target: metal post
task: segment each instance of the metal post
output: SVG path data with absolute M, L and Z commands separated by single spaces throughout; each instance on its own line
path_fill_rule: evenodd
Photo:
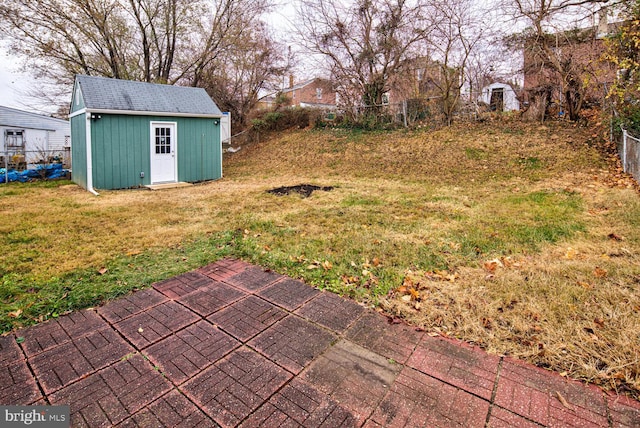
M 403 100 L 402 105 L 403 109 L 403 113 L 404 127 L 406 128 L 408 127 L 407 120 L 407 101 L 405 100 Z
M 623 160 L 622 158 L 623 166 L 623 172 L 627 173 L 627 132 L 624 128 L 623 131 Z
M 5 178 L 5 183 L 8 184 L 8 152 L 4 152 L 4 156 Z

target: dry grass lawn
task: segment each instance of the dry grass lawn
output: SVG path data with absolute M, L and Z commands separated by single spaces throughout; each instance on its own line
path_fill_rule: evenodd
M 362 132 L 343 130 L 306 130 L 288 133 L 245 148 L 224 160 L 225 179 L 188 188 L 152 192 L 143 190 L 103 191 L 97 198 L 73 185 L 14 185 L 0 186 L 0 321 L 5 330 L 49 318 L 67 310 L 96 303 L 222 256 L 240 257 L 383 309 L 391 316 L 403 318 L 428 331 L 473 342 L 496 354 L 509 354 L 575 378 L 582 379 L 638 397 L 640 383 L 640 200 L 629 179 L 620 174 L 614 159 L 598 150 L 599 137 L 592 129 L 563 124 L 527 125 L 507 121 L 429 131 Z M 330 191 L 316 191 L 310 197 L 270 195 L 267 189 L 304 183 L 335 187 Z

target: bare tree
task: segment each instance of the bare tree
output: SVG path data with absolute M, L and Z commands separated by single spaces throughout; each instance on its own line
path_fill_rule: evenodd
M 26 59 L 27 67 L 38 77 L 69 88 L 75 74 L 97 75 L 115 78 L 200 86 L 208 79 L 207 74 L 217 73 L 212 64 L 220 64 L 219 58 L 231 50 L 262 49 L 248 43 L 242 32 L 252 27 L 269 7 L 267 0 L 5 0 L 0 3 L 0 30 L 12 38 L 12 51 Z M 253 67 L 253 63 L 245 61 L 244 66 Z
M 442 113 L 447 124 L 451 125 L 461 94 L 461 89 L 465 82 L 471 56 L 477 46 L 483 38 L 484 29 L 480 10 L 475 8 L 473 0 L 451 0 L 445 1 L 432 0 L 428 2 L 431 31 L 429 38 L 425 39 L 427 56 L 428 60 L 437 64 L 438 74 L 432 78 L 433 85 L 437 88 Z
M 406 64 L 406 59 L 413 55 L 418 43 L 426 38 L 427 30 L 423 14 L 424 8 L 419 0 L 415 2 L 404 0 L 357 0 L 346 3 L 340 0 L 301 0 L 298 15 L 299 28 L 298 33 L 306 49 L 312 53 L 321 55 L 327 62 L 331 74 L 338 84 L 338 90 L 343 101 L 352 105 L 380 106 L 383 101 L 383 94 L 390 90 L 389 83 L 393 76 L 398 75 Z
M 289 69 L 282 55 L 284 49 L 276 43 L 268 32 L 264 24 L 259 22 L 245 28 L 235 41 L 234 49 L 226 49 L 212 62 L 204 69 L 199 84 L 206 89 L 224 111 L 230 111 L 234 124 L 242 128 L 246 125 L 246 120 L 249 113 L 257 104 L 260 90 L 276 90 L 282 77 Z
M 584 101 L 589 76 L 594 76 L 592 65 L 602 53 L 595 47 L 580 49 L 576 46 L 595 40 L 596 32 L 592 29 L 579 29 L 578 25 L 594 14 L 594 5 L 607 3 L 609 0 L 505 0 L 504 7 L 513 16 L 525 24 L 528 28 L 515 39 L 525 51 L 525 75 L 535 69 L 541 79 L 535 87 L 530 89 L 537 98 L 543 98 L 543 103 L 548 104 L 554 91 L 560 92 L 563 106 L 570 120 L 577 120 Z

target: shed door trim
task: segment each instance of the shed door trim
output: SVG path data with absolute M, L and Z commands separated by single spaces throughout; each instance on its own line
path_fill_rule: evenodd
M 177 182 L 177 122 L 166 122 L 152 121 L 150 124 L 150 170 L 150 178 L 151 184 L 173 182 Z

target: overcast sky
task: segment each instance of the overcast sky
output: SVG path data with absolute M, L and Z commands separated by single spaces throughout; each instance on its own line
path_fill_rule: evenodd
M 5 44 L 0 42 L 0 105 L 22 109 L 24 109 L 25 105 L 24 101 L 24 97 L 19 94 L 23 92 L 33 84 L 32 79 L 18 71 L 19 63 L 16 58 L 11 57 Z

